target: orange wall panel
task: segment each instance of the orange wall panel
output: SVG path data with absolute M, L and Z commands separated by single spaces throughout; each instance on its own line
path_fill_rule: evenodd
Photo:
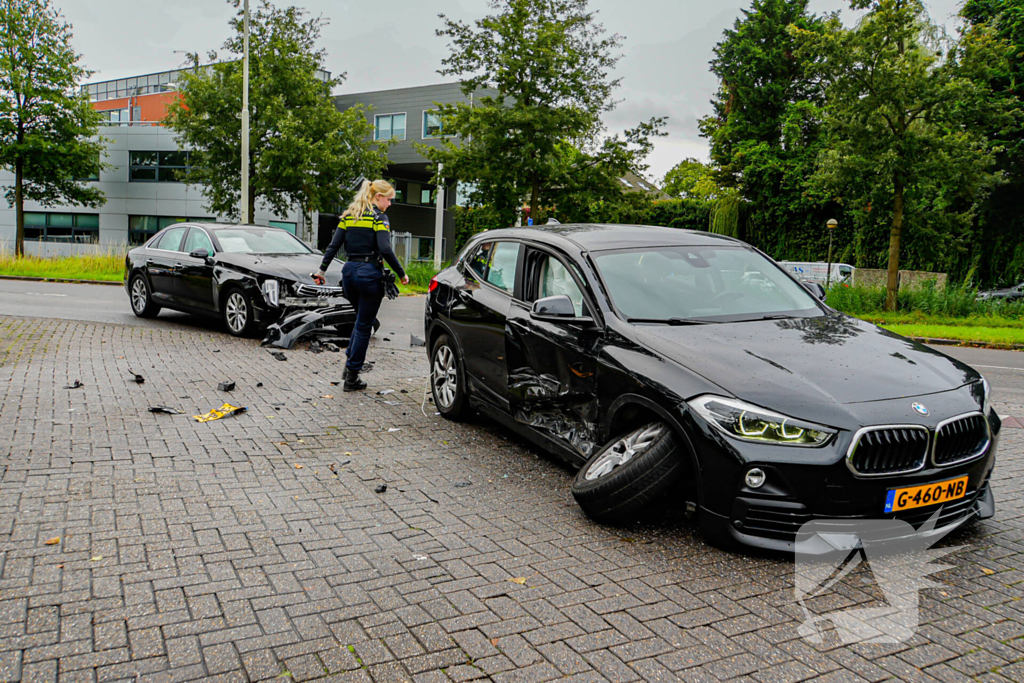
M 133 104 L 140 108 L 140 121 L 154 123 L 162 121 L 166 115 L 166 108 L 176 98 L 181 96 L 175 92 L 155 93 L 142 95 L 132 99 L 122 98 L 93 103 L 93 107 L 98 111 L 106 111 L 127 108 Z

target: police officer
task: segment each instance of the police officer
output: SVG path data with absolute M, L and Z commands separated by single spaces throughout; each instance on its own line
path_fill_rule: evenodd
M 343 390 L 347 392 L 365 389 L 367 385 L 358 376 L 363 367 L 373 324 L 385 293 L 383 264 L 385 260 L 405 285 L 410 281 L 391 247 L 389 222 L 385 212 L 395 195 L 395 189 L 385 180 L 363 181 L 359 192 L 341 217 L 339 225 L 314 278 L 320 285 L 325 282 L 324 273 L 342 246 L 347 256 L 342 272 L 342 284 L 345 296 L 356 309 L 356 320 L 347 351 L 348 358 L 343 376 Z

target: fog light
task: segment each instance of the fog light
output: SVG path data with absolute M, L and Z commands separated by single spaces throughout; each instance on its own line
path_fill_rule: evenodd
M 748 487 L 753 488 L 759 488 L 765 483 L 766 475 L 764 471 L 758 468 L 755 468 L 748 471 L 745 476 L 745 482 Z
M 264 282 L 262 289 L 266 302 L 273 307 L 279 307 L 280 286 L 279 282 L 276 280 L 269 279 Z

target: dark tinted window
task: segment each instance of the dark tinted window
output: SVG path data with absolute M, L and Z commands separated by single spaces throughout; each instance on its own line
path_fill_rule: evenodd
M 154 248 L 170 251 L 180 251 L 180 247 L 182 240 L 187 228 L 181 227 L 169 229 L 158 241 Z

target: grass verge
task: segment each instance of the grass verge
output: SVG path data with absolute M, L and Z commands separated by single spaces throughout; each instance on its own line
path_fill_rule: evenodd
M 46 257 L 26 256 L 18 258 L 9 253 L 0 253 L 0 276 L 33 277 L 54 279 L 83 280 L 122 281 L 124 271 L 124 255 L 120 253 L 111 253 L 62 257 Z
M 920 324 L 881 324 L 882 327 L 902 336 L 947 339 L 994 345 L 1024 345 L 1024 330 L 1019 328 L 1001 327 L 989 327 L 958 325 Z

